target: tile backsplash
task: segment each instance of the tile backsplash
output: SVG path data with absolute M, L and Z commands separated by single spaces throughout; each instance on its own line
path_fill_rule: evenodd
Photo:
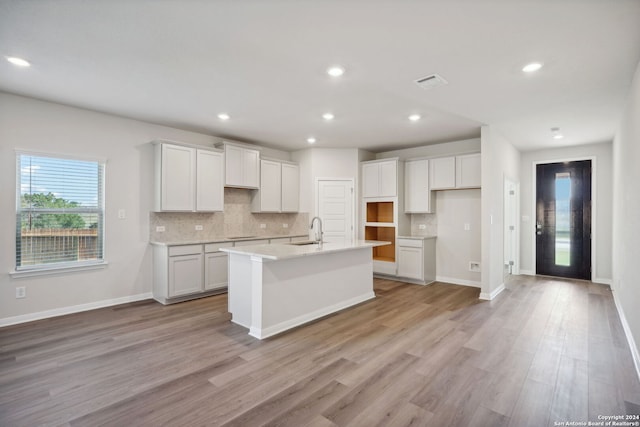
M 252 190 L 230 188 L 225 188 L 224 203 L 224 212 L 209 213 L 175 212 L 150 212 L 150 240 L 160 242 L 171 242 L 183 240 L 204 240 L 243 236 L 271 236 L 297 234 L 307 234 L 309 229 L 309 213 L 252 213 L 250 208 Z M 156 231 L 156 226 L 165 226 L 165 232 Z M 202 225 L 202 230 L 195 230 L 197 225 Z M 260 224 L 265 224 L 266 228 L 261 228 Z M 283 228 L 283 224 L 288 224 L 287 228 Z
M 437 235 L 437 218 L 436 214 L 411 214 L 411 235 L 416 236 L 430 236 Z M 425 229 L 420 229 L 421 224 L 425 224 Z

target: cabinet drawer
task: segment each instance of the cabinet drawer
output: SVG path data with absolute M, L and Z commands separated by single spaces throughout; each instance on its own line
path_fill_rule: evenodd
M 221 243 L 216 243 L 206 244 L 205 247 L 205 253 L 219 252 L 219 248 L 226 247 L 231 247 L 233 246 L 233 242 L 219 242 Z
M 198 254 L 202 253 L 202 245 L 182 245 L 180 246 L 171 246 L 169 249 L 169 256 L 178 256 L 183 255 Z
M 413 239 L 405 239 L 399 238 L 397 241 L 397 245 L 403 247 L 409 247 L 422 248 L 423 246 L 423 240 Z

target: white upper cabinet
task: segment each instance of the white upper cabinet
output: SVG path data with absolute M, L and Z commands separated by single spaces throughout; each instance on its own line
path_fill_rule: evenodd
M 432 190 L 458 189 L 467 188 L 481 188 L 480 160 L 481 158 L 480 153 L 472 154 L 430 159 L 430 182 Z
M 445 157 L 441 158 L 430 159 L 430 188 L 434 190 L 451 189 L 457 188 L 455 180 L 456 178 L 455 168 L 456 164 L 455 157 Z
M 259 151 L 225 143 L 225 186 L 230 187 L 255 188 L 259 188 L 260 171 L 260 166 Z
M 160 175 L 160 193 L 156 200 L 157 210 L 168 211 L 192 211 L 194 207 L 195 195 L 194 191 L 195 181 L 194 179 L 196 154 L 194 148 L 165 144 L 156 145 L 156 170 Z
M 260 207 L 259 211 L 264 212 L 281 212 L 282 190 L 282 177 L 281 173 L 282 169 L 282 165 L 280 162 L 265 160 L 261 160 L 261 182 L 259 199 L 260 197 Z
M 260 189 L 252 195 L 252 212 L 297 212 L 299 208 L 299 166 L 295 164 L 286 163 L 275 160 L 269 160 L 263 159 L 260 163 Z
M 282 168 L 282 212 L 299 212 L 300 185 L 299 167 L 298 165 L 283 163 Z
M 367 162 L 362 162 L 362 167 L 363 197 L 367 198 L 380 197 L 393 197 L 397 196 L 397 184 L 398 180 L 397 175 L 397 159 L 387 160 Z
M 466 155 L 456 156 L 456 188 L 477 188 L 481 187 L 481 157 L 480 153 Z
M 429 184 L 429 162 L 426 158 L 419 160 L 413 160 L 405 162 L 405 190 L 404 209 L 406 213 L 432 213 L 433 204 L 431 190 Z
M 196 211 L 223 211 L 224 207 L 224 156 L 222 152 L 198 149 L 196 157 Z
M 155 178 L 155 211 L 223 211 L 223 188 L 222 184 L 223 162 L 223 154 L 216 150 L 210 150 L 195 148 L 191 146 L 157 142 L 155 146 L 155 161 L 156 165 Z

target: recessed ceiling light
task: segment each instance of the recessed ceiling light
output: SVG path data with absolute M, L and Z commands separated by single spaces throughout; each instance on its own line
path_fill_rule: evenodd
M 552 129 L 551 127 L 552 137 L 555 139 L 562 139 L 563 137 L 563 136 L 560 132 L 560 128 L 558 127 L 553 127 Z
M 527 73 L 531 73 L 537 71 L 541 68 L 542 68 L 543 64 L 538 62 L 534 62 L 526 65 L 522 68 L 522 71 Z
M 421 116 L 418 114 L 413 114 L 408 117 L 410 121 L 414 121 L 413 122 L 417 121 L 421 119 Z
M 313 137 L 309 137 L 308 139 L 307 137 L 307 141 L 309 144 L 313 144 L 316 143 L 316 139 Z
M 331 66 L 327 71 L 328 74 L 333 77 L 338 77 L 343 75 L 345 71 L 345 70 L 343 67 L 339 66 Z
M 334 114 L 327 112 L 328 113 L 324 113 L 322 116 L 324 120 L 329 121 L 334 119 Z
M 229 114 L 225 113 L 219 113 L 217 116 L 219 119 L 225 121 L 230 119 L 230 118 Z
M 8 61 L 13 64 L 20 67 L 29 67 L 31 64 L 27 61 L 21 58 L 17 57 L 6 57 L 7 61 Z

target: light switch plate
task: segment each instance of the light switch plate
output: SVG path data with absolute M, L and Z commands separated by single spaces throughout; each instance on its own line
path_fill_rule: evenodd
M 156 226 L 156 232 L 165 232 L 165 226 Z
M 419 224 L 418 227 L 421 230 L 425 230 L 426 228 L 426 224 Z
M 201 225 L 195 225 L 195 230 L 197 231 L 201 231 L 203 230 L 203 226 Z
M 118 219 L 125 219 L 126 217 L 126 211 L 123 209 L 119 209 L 118 212 Z

